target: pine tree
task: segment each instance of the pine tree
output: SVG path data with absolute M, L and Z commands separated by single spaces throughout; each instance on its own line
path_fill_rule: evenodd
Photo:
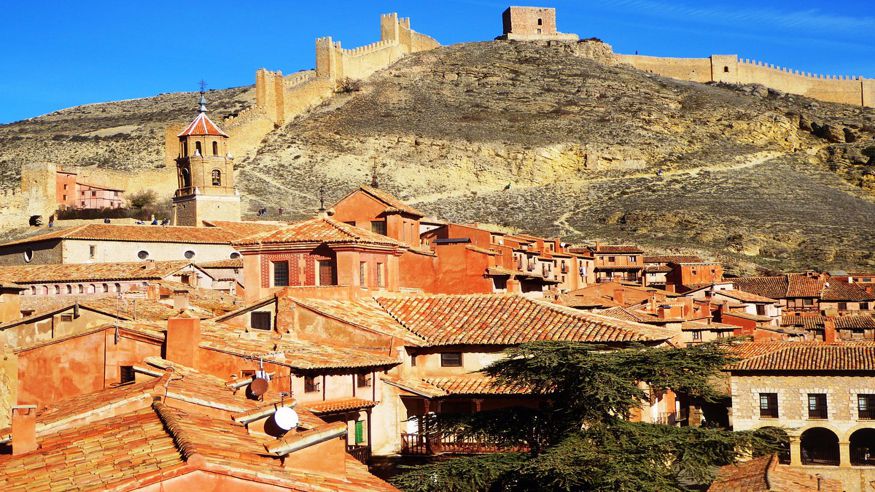
M 487 439 L 511 449 L 529 449 L 525 452 L 506 452 L 450 459 L 411 468 L 393 480 L 402 490 L 456 492 L 538 490 L 579 491 L 663 491 L 696 489 L 710 482 L 716 467 L 734 462 L 743 454 L 774 453 L 780 445 L 767 432 L 732 432 L 724 429 L 659 425 L 628 421 L 631 411 L 649 397 L 641 382 L 652 388 L 671 389 L 709 402 L 724 396 L 714 386 L 721 376 L 720 369 L 732 361 L 722 344 L 713 343 L 684 348 L 654 348 L 634 347 L 617 350 L 566 342 L 534 342 L 508 349 L 505 357 L 481 371 L 491 377 L 494 384 L 510 386 L 537 395 L 542 403 L 538 408 L 515 407 L 466 415 L 439 415 L 436 424 L 438 432 L 453 436 Z

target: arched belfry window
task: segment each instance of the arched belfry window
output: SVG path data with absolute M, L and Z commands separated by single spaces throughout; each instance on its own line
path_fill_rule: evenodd
M 196 149 L 194 154 L 202 156 L 203 154 L 203 152 L 201 142 L 195 142 Z
M 188 157 L 188 144 L 187 140 L 184 140 L 182 143 L 182 153 L 183 157 Z
M 218 169 L 214 169 L 212 172 L 212 185 L 215 186 L 221 186 L 221 173 Z
M 189 170 L 186 168 L 182 168 L 181 172 L 182 174 L 183 188 L 190 188 L 191 186 L 191 176 Z
M 219 155 L 218 144 L 216 141 L 212 142 L 212 153 L 214 156 L 218 156 Z

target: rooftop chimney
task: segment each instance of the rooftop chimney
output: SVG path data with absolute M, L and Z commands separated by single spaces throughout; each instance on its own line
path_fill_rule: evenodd
M 836 343 L 836 331 L 835 322 L 833 318 L 829 317 L 824 317 L 824 330 L 823 341 L 826 343 Z
M 198 349 L 201 336 L 200 329 L 200 320 L 196 318 L 178 318 L 169 318 L 167 327 L 165 345 L 165 358 L 172 362 L 187 366 L 192 368 L 196 368 Z
M 18 455 L 28 453 L 37 449 L 36 432 L 36 405 L 17 405 L 12 407 L 12 455 Z
M 186 289 L 175 289 L 173 292 L 173 297 L 174 309 L 178 311 L 183 311 L 189 308 L 189 291 Z
M 613 300 L 619 304 L 621 305 L 625 305 L 625 302 L 624 289 L 620 287 L 621 288 L 615 288 L 613 292 Z

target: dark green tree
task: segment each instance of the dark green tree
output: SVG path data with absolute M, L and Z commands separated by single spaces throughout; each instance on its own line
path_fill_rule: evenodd
M 393 480 L 402 490 L 456 492 L 538 490 L 579 491 L 664 491 L 697 489 L 710 482 L 716 467 L 734 462 L 742 453 L 758 454 L 774 452 L 778 447 L 769 434 L 700 427 L 680 427 L 630 422 L 627 417 L 649 397 L 647 388 L 671 389 L 709 402 L 725 396 L 714 385 L 721 379 L 721 368 L 732 362 L 723 344 L 711 343 L 681 349 L 632 347 L 618 350 L 565 342 L 534 342 L 508 349 L 506 357 L 481 371 L 492 377 L 495 384 L 512 386 L 539 396 L 542 403 L 537 409 L 516 407 L 467 415 L 440 416 L 435 425 L 440 433 L 463 437 L 475 437 L 529 452 L 509 452 L 459 458 L 413 467 Z

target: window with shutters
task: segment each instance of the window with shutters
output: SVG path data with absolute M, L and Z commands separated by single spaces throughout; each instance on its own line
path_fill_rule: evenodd
M 337 285 L 336 276 L 336 272 L 333 261 L 329 260 L 318 261 L 319 285 L 325 286 L 328 285 Z
M 827 394 L 808 394 L 808 419 L 828 419 L 827 398 Z
M 759 393 L 760 417 L 762 418 L 778 418 L 778 395 L 775 393 Z

